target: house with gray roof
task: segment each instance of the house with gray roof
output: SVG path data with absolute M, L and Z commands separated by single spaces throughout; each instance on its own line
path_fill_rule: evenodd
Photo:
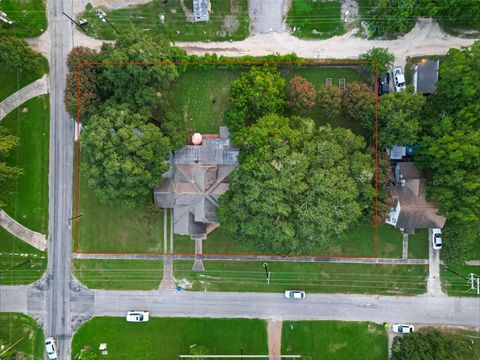
M 395 181 L 391 191 L 393 201 L 394 201 L 389 218 L 386 219 L 386 223 L 394 226 L 403 232 L 408 234 L 412 234 L 421 229 L 443 228 L 446 218 L 437 214 L 438 206 L 426 200 L 426 180 L 419 170 L 415 166 L 413 162 L 399 162 L 395 164 L 394 173 Z
M 228 190 L 229 182 L 229 175 L 237 166 L 238 149 L 234 148 L 229 139 L 229 134 L 226 127 L 220 127 L 220 134 L 206 135 L 194 134 L 197 145 L 190 144 L 174 152 L 170 158 L 170 169 L 164 176 L 164 180 L 154 191 L 155 204 L 161 208 L 173 210 L 173 228 L 175 234 L 188 235 L 195 239 L 205 239 L 208 232 L 218 226 L 216 212 L 219 197 Z
M 197 22 L 208 22 L 209 20 L 210 6 L 210 0 L 193 0 L 193 9 L 194 21 Z
M 415 93 L 420 93 L 426 95 L 435 93 L 436 89 L 436 83 L 438 80 L 439 60 L 422 60 L 415 66 L 413 78 L 414 88 Z

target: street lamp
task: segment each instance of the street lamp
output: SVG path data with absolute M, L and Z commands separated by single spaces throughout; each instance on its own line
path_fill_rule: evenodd
M 268 285 L 270 282 L 270 271 L 268 269 L 268 265 L 265 261 L 265 263 L 263 263 L 263 267 L 264 267 L 266 273 L 267 283 Z

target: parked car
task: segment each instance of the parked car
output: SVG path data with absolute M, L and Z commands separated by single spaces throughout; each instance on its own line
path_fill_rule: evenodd
M 305 293 L 304 291 L 296 290 L 286 290 L 285 293 L 285 297 L 289 299 L 301 299 L 305 298 Z
M 393 324 L 392 327 L 391 326 L 393 332 L 398 333 L 413 333 L 414 331 L 414 327 L 413 325 L 399 324 Z
M 58 356 L 57 351 L 55 339 L 52 337 L 47 337 L 45 341 L 45 345 L 48 358 L 51 359 L 57 359 Z
M 442 248 L 441 229 L 437 228 L 433 228 L 432 230 L 431 228 L 432 245 L 433 249 L 438 250 Z
M 393 77 L 393 81 L 396 93 L 405 90 L 406 88 L 405 76 L 404 75 L 403 68 L 399 66 L 398 66 L 393 69 L 392 73 Z
M 128 311 L 127 314 L 126 318 L 127 322 L 147 322 L 149 319 L 149 312 L 147 311 L 142 311 L 130 310 L 132 311 Z
M 387 72 L 383 78 L 381 77 L 378 78 L 378 95 L 380 96 L 384 94 L 388 94 L 390 91 L 390 74 L 388 73 Z

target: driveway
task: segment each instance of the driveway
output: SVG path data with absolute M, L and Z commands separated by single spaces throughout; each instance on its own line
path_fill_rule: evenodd
M 287 4 L 288 0 L 249 0 L 249 14 L 251 25 L 251 30 L 252 34 L 263 34 L 273 32 L 281 33 L 285 31 L 286 27 L 284 21 L 284 14 L 287 10 Z

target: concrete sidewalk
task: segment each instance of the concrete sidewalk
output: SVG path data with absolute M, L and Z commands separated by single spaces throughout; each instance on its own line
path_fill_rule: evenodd
M 45 251 L 47 243 L 45 236 L 41 233 L 35 232 L 25 227 L 19 223 L 11 217 L 4 211 L 0 209 L 0 225 L 6 230 L 12 234 L 25 242 L 41 251 Z
M 0 121 L 7 115 L 12 111 L 27 101 L 38 96 L 48 93 L 48 76 L 44 75 L 43 77 L 20 89 L 5 99 L 0 103 Z
M 170 256 L 174 260 L 193 260 L 197 259 L 208 260 L 248 261 L 266 261 L 289 262 L 318 262 L 341 263 L 376 264 L 405 265 L 428 265 L 428 259 L 412 259 L 390 258 L 369 258 L 363 257 L 353 258 L 309 256 L 289 256 L 267 255 L 234 255 L 236 254 L 226 255 L 207 254 L 197 255 L 192 254 L 190 255 L 178 254 L 166 255 L 159 253 L 150 253 L 146 254 L 136 253 L 74 253 L 74 258 L 79 259 L 132 259 L 155 260 L 162 259 L 166 256 Z

